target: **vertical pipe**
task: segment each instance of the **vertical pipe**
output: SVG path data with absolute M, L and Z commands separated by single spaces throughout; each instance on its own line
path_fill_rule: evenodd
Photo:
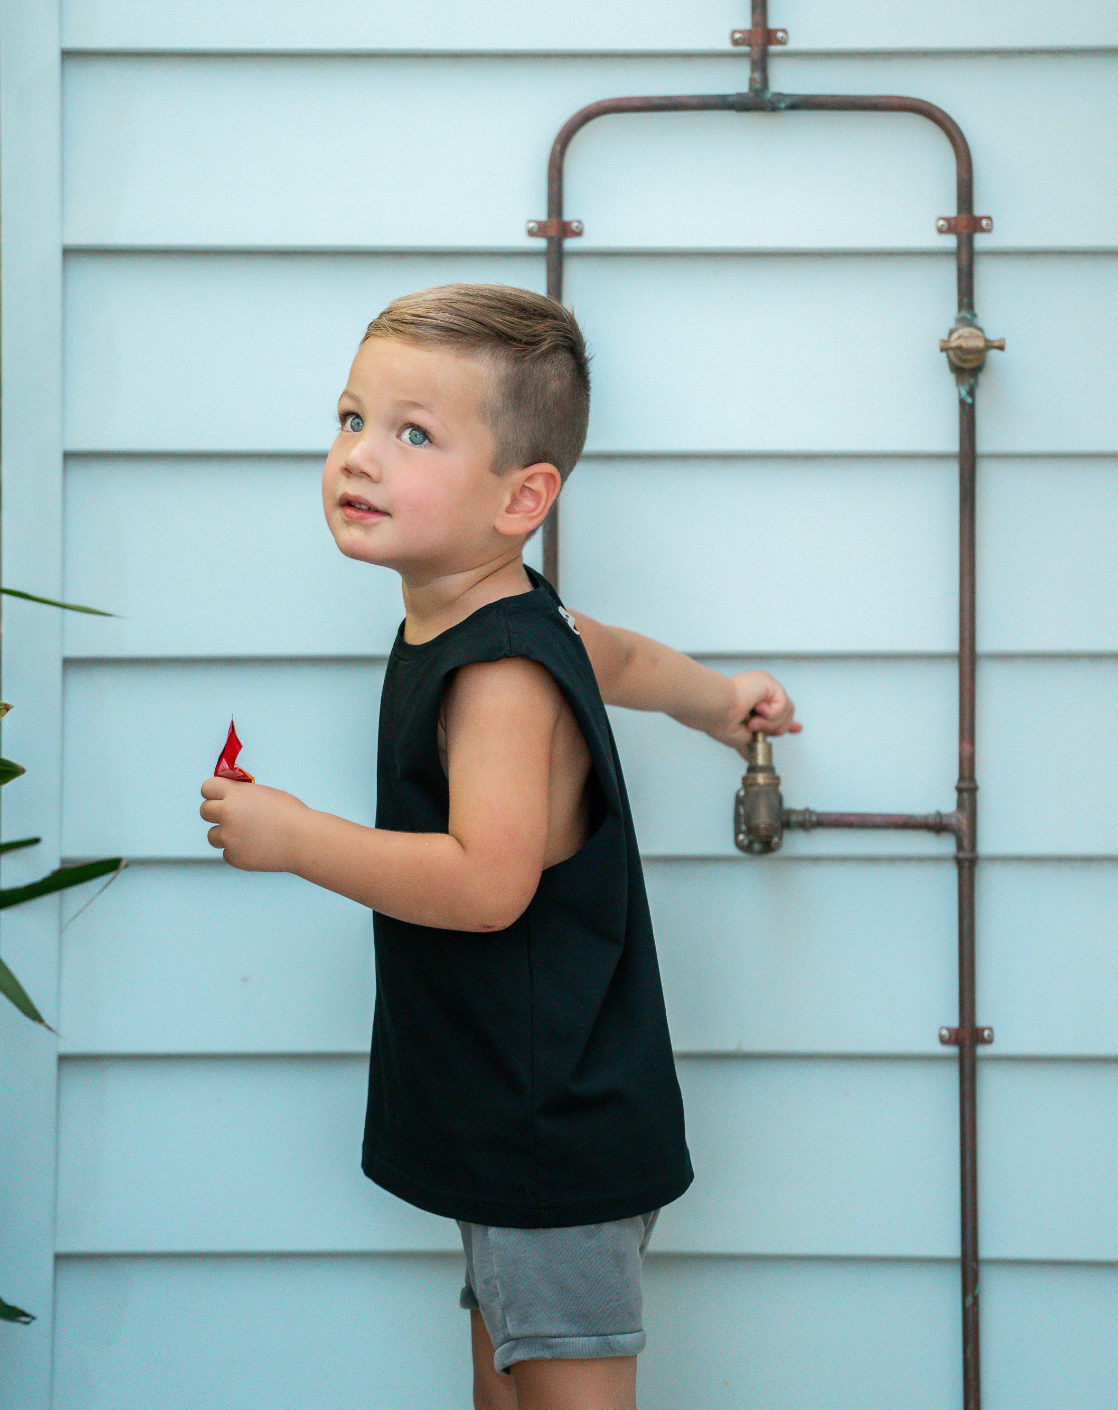
M 767 31 L 768 27 L 767 0 L 752 0 L 751 29 L 752 33 L 751 56 L 750 91 L 756 93 L 767 93 L 769 89 L 767 58 L 768 54 Z
M 543 550 L 543 574 L 555 589 L 559 591 L 559 499 L 553 505 L 542 526 Z M 560 237 L 552 237 L 547 239 L 547 294 L 558 302 L 562 302 L 564 240 Z M 555 202 L 559 214 L 553 216 L 551 194 L 549 190 L 549 218 L 562 218 L 561 165 L 559 171 L 559 191 Z
M 542 525 L 543 551 L 543 574 L 558 592 L 559 585 L 559 502 L 557 499 Z M 565 145 L 561 148 L 558 140 L 553 146 L 549 162 L 548 177 L 548 220 L 561 220 L 563 203 L 563 158 L 565 154 Z M 546 240 L 546 291 L 549 297 L 562 302 L 564 264 L 564 242 L 561 236 L 552 236 Z
M 964 1410 L 980 1410 L 979 1293 L 977 1179 L 975 940 L 975 902 L 977 819 L 975 769 L 976 631 L 976 441 L 974 396 L 959 396 L 960 583 L 959 606 L 959 773 L 957 792 L 959 824 L 957 834 L 958 912 L 959 1059 L 961 1269 Z

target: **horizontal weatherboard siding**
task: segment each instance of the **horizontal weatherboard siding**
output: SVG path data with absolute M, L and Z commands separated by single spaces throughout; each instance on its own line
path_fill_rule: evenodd
M 150 859 L 203 857 L 210 852 L 196 811 L 200 781 L 214 766 L 230 715 L 236 718 L 249 772 L 326 810 L 371 823 L 374 809 L 376 729 L 381 664 L 370 662 L 186 662 L 70 663 L 65 672 L 65 757 L 69 785 L 63 819 L 63 851 L 72 858 L 111 854 Z M 988 855 L 1118 856 L 1118 820 L 1111 802 L 1118 784 L 1118 757 L 1097 744 L 1118 734 L 1118 658 L 992 659 L 980 665 L 978 731 L 982 775 L 980 846 Z M 806 722 L 803 734 L 777 744 L 776 755 L 787 805 L 829 811 L 950 811 L 954 806 L 955 663 L 946 659 L 792 659 L 774 662 Z M 642 849 L 653 856 L 735 856 L 731 818 L 743 762 L 728 748 L 661 715 L 615 709 L 612 716 Z M 789 855 L 951 855 L 951 839 L 944 834 L 818 830 L 785 837 Z M 1075 700 L 1076 710 L 1061 720 L 1060 765 L 1085 783 L 1055 829 L 1051 812 L 1037 806 L 1039 772 L 1044 766 L 1036 741 L 1055 700 Z M 726 671 L 750 669 L 765 662 L 717 659 L 711 663 Z M 137 763 L 146 786 L 134 787 Z
M 749 6 L 742 0 L 699 0 L 684 6 L 676 0 L 623 0 L 605 7 L 592 0 L 567 0 L 546 6 L 526 6 L 513 0 L 495 0 L 462 10 L 431 0 L 404 7 L 378 2 L 356 9 L 340 0 L 278 6 L 251 0 L 230 7 L 215 0 L 193 0 L 170 11 L 155 10 L 138 0 L 66 0 L 62 7 L 63 43 L 67 48 L 307 50 L 560 51 L 726 51 L 731 30 L 749 22 Z M 1118 23 L 1107 0 L 1089 0 L 1054 19 L 1042 0 L 990 0 L 978 10 L 955 1 L 935 9 L 887 0 L 863 0 L 839 7 L 830 0 L 772 0 L 770 25 L 789 25 L 794 46 L 847 52 L 862 49 L 1032 49 L 1118 46 Z
M 458 1236 L 453 1222 L 414 1209 L 370 1184 L 359 1168 L 367 1076 L 364 1057 L 278 1057 L 266 1058 L 65 1058 L 61 1067 L 58 1248 L 67 1253 L 406 1251 L 453 1249 Z M 807 1256 L 955 1257 L 958 1237 L 957 1074 L 949 1059 L 714 1057 L 678 1061 L 696 1180 L 686 1196 L 665 1209 L 656 1236 L 659 1251 Z M 980 1196 L 984 1257 L 1037 1260 L 1118 1261 L 1118 1208 L 1107 1192 L 1118 1149 L 1118 1063 L 1111 1061 L 1006 1061 L 982 1063 L 979 1118 L 983 1135 Z
M 215 1410 L 320 1410 L 324 1404 L 350 1410 L 372 1404 L 443 1410 L 469 1401 L 468 1319 L 457 1305 L 463 1258 L 458 1255 L 380 1256 L 63 1258 L 59 1261 L 57 1410 L 193 1410 L 202 1399 Z M 644 1316 L 649 1342 L 640 1362 L 641 1401 L 656 1410 L 692 1403 L 698 1348 L 703 1348 L 703 1375 L 721 1410 L 803 1410 L 803 1406 L 904 1405 L 907 1410 L 944 1410 L 958 1401 L 957 1269 L 948 1262 L 715 1258 L 661 1255 L 653 1251 L 646 1262 Z M 985 1262 L 982 1271 L 985 1405 L 994 1410 L 1097 1410 L 1110 1404 L 1118 1343 L 1113 1305 L 1118 1293 L 1118 1269 L 1080 1264 L 1025 1265 Z
M 587 446 L 592 453 L 952 453 L 957 441 L 956 395 L 939 346 L 956 308 L 954 261 L 942 255 L 629 256 L 585 255 L 571 260 L 565 296 L 579 314 L 595 356 L 596 396 Z M 543 289 L 541 255 L 332 255 L 74 254 L 67 258 L 66 445 L 73 452 L 317 452 L 331 436 L 337 397 L 367 320 L 403 291 L 456 280 L 505 282 Z M 977 444 L 986 453 L 1112 453 L 1118 449 L 1118 405 L 1108 364 L 1080 359 L 1083 346 L 1106 347 L 1118 284 L 1118 255 L 1005 255 L 983 260 L 977 282 L 979 306 L 991 335 L 1007 338 L 1007 355 L 993 354 L 985 374 Z M 142 412 L 154 388 L 159 388 L 158 409 Z M 886 366 L 889 394 L 877 395 Z
M 21 365 L 7 319 L 41 266 L 64 271 L 65 505 L 60 527 L 41 475 L 43 401 L 15 458 L 6 403 L 5 520 L 24 502 L 63 550 L 61 579 L 18 585 L 119 614 L 52 617 L 38 667 L 63 688 L 62 798 L 25 832 L 61 825 L 64 859 L 126 854 L 131 864 L 92 905 L 93 885 L 29 907 L 23 924 L 62 925 L 58 986 L 51 939 L 21 942 L 19 973 L 59 1000 L 61 1062 L 36 1117 L 50 1150 L 59 1092 L 57 1213 L 56 1310 L 15 1336 L 55 1336 L 53 1410 L 449 1409 L 470 1399 L 458 1232 L 375 1188 L 358 1169 L 375 980 L 369 911 L 293 878 L 225 868 L 206 842 L 198 794 L 235 715 L 249 770 L 315 806 L 372 822 L 380 680 L 403 607 L 396 578 L 338 555 L 322 520 L 318 478 L 350 359 L 369 318 L 400 292 L 461 278 L 544 288 L 543 245 L 524 226 L 545 213 L 545 157 L 559 125 L 583 103 L 618 94 L 742 91 L 750 57 L 727 40 L 750 16 L 745 0 L 369 5 L 61 0 L 62 40 L 34 72 L 61 84 L 34 130 L 62 134 L 33 157 L 60 221 L 26 258 L 9 243 L 14 84 L 5 109 L 5 371 Z M 685 113 L 604 118 L 571 143 L 564 209 L 586 232 L 568 243 L 566 291 L 593 349 L 594 410 L 587 453 L 564 493 L 561 587 L 572 607 L 665 640 L 723 670 L 770 668 L 788 685 L 806 729 L 774 750 L 790 807 L 951 810 L 957 755 L 957 393 L 938 345 L 956 311 L 954 243 L 934 229 L 955 207 L 955 166 L 942 132 L 911 114 Z M 1008 341 L 983 371 L 978 408 L 978 1018 L 997 1038 L 978 1053 L 984 1410 L 1113 1410 L 1118 1224 L 1110 1188 L 1118 1154 L 1118 762 L 1118 401 L 1108 349 L 1118 288 L 1118 146 L 1113 142 L 1118 10 L 1094 0 L 1056 17 L 1038 0 L 899 5 L 890 0 L 772 0 L 769 18 L 792 42 L 770 54 L 771 87 L 785 92 L 908 93 L 940 104 L 963 125 L 975 156 L 975 210 L 995 221 L 975 242 L 977 311 L 990 336 Z M 959 1403 L 957 1064 L 937 1031 L 957 1022 L 955 865 L 948 835 L 839 832 L 790 833 L 777 857 L 743 858 L 731 840 L 740 758 L 669 720 L 618 710 L 612 715 L 636 816 L 698 1180 L 660 1219 L 647 1268 L 641 1407 L 735 1410 L 948 1410 Z M 6 601 L 6 637 L 33 609 Z M 55 752 L 19 788 L 53 776 Z
M 954 654 L 957 629 L 958 466 L 952 458 L 646 457 L 585 457 L 562 492 L 561 581 L 564 598 L 574 607 L 700 654 Z M 343 558 L 333 544 L 319 507 L 322 454 L 304 457 L 70 456 L 66 476 L 66 594 L 120 614 L 114 621 L 70 613 L 64 621 L 65 654 L 70 658 L 363 657 L 388 653 L 403 611 L 397 575 Z M 981 653 L 1110 653 L 1118 651 L 1118 564 L 1112 523 L 1118 515 L 1118 461 L 1113 458 L 985 458 L 980 468 L 978 645 Z M 602 525 L 625 525 L 602 553 Z M 135 535 L 136 520 L 159 523 L 158 535 Z M 700 550 L 709 570 L 697 573 L 691 552 Z M 539 536 L 529 544 L 529 561 L 538 562 Z
M 948 1055 L 938 1042 L 939 1026 L 956 1021 L 955 870 L 952 860 L 774 859 L 647 860 L 645 870 L 674 1045 L 677 1053 Z M 62 1051 L 73 1054 L 367 1054 L 374 992 L 371 916 L 354 903 L 289 877 L 246 874 L 213 862 L 136 863 L 68 925 L 63 939 L 60 1026 Z M 994 1027 L 997 1041 L 982 1058 L 1118 1056 L 1118 862 L 983 862 L 978 887 L 979 1020 Z M 78 891 L 68 906 L 72 914 L 89 896 Z
M 524 223 L 545 214 L 544 166 L 555 133 L 574 111 L 606 95 L 732 92 L 748 84 L 748 65 L 729 53 L 709 59 L 419 58 L 72 58 L 65 63 L 65 241 L 71 246 L 511 247 L 538 251 Z M 566 212 L 583 220 L 585 233 L 571 248 L 946 249 L 955 243 L 937 234 L 934 220 L 955 210 L 954 155 L 942 132 L 919 115 L 871 113 L 613 115 L 597 120 L 573 140 L 566 172 Z M 995 228 L 978 239 L 980 250 L 1116 246 L 1118 151 L 1111 140 L 1113 59 L 1108 54 L 1047 56 L 774 59 L 774 82 L 793 92 L 914 94 L 942 106 L 976 141 L 977 200 Z M 1045 120 L 1022 142 L 1019 127 L 998 120 L 1035 102 L 1043 89 Z M 1033 184 L 1038 166 L 1046 168 L 1046 198 L 1022 202 L 1020 190 Z M 356 152 L 350 138 L 352 113 L 362 113 L 362 143 Z

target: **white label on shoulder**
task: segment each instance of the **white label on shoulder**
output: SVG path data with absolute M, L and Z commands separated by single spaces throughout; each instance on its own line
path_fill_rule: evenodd
M 574 617 L 568 610 L 559 605 L 558 611 L 566 621 L 572 630 L 576 635 L 580 635 Z

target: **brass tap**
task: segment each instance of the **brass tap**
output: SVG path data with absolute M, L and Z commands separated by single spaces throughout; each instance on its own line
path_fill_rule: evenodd
M 780 778 L 773 769 L 771 744 L 765 735 L 758 730 L 747 748 L 748 766 L 735 800 L 735 843 L 740 850 L 753 854 L 769 853 L 779 849 L 782 841 L 782 797 L 780 791 Z
M 965 373 L 978 370 L 985 364 L 987 350 L 1005 350 L 1005 339 L 989 340 L 981 328 L 971 323 L 964 322 L 956 325 L 946 339 L 940 339 L 940 350 L 947 353 L 948 360 L 957 371 Z

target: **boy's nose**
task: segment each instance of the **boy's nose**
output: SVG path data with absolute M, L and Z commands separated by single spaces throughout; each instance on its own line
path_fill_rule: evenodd
M 360 440 L 350 448 L 343 462 L 343 469 L 348 474 L 366 477 L 378 482 L 382 477 L 381 467 L 377 456 L 366 442 Z

